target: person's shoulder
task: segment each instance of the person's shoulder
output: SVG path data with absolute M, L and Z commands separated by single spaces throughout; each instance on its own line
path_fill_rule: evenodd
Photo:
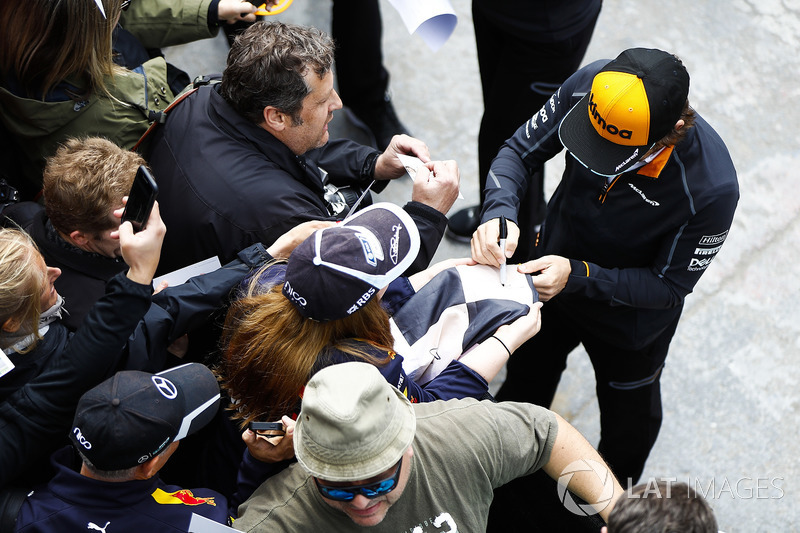
M 688 133 L 685 139 L 675 146 L 675 152 L 683 164 L 683 170 L 686 174 L 689 187 L 695 194 L 700 192 L 720 194 L 728 191 L 731 195 L 738 196 L 738 180 L 735 166 L 725 142 L 712 126 L 701 116 L 697 113 L 694 125 Z
M 586 65 L 578 70 L 577 72 L 584 72 L 591 73 L 592 78 L 605 66 L 613 60 L 606 58 L 602 59 L 598 59 L 591 62 Z
M 493 408 L 494 403 L 490 401 L 482 401 L 472 398 L 465 398 L 461 399 L 439 400 L 431 402 L 425 402 L 413 405 L 419 429 L 429 424 L 436 426 L 452 423 L 459 424 L 463 421 L 472 420 L 476 421 L 486 416 L 490 416 L 489 413 Z
M 543 407 L 532 404 L 513 402 L 494 402 L 490 400 L 479 400 L 472 398 L 446 400 L 415 404 L 414 407 L 418 422 L 425 424 L 430 421 L 438 424 L 445 420 L 468 420 L 475 425 L 482 421 L 491 425 L 497 424 L 502 418 L 529 420 L 541 419 L 550 423 L 555 421 L 552 412 Z
M 294 463 L 287 468 L 266 480 L 239 508 L 239 517 L 235 521 L 236 528 L 242 531 L 254 531 L 267 530 L 271 527 L 280 526 L 289 531 L 297 531 L 301 527 L 309 528 L 308 520 L 329 508 L 323 505 L 319 505 L 312 491 L 316 491 L 312 477 L 298 463 Z
M 574 88 L 576 91 L 587 92 L 591 89 L 591 85 L 594 78 L 610 61 L 609 59 L 599 59 L 588 64 L 578 70 L 565 81 L 562 87 L 567 87 Z

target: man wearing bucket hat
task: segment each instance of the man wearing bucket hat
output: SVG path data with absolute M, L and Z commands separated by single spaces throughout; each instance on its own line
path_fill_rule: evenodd
M 225 497 L 209 489 L 188 490 L 166 485 L 157 475 L 183 438 L 196 432 L 213 419 L 219 408 L 220 396 L 218 384 L 212 372 L 202 364 L 190 363 L 156 374 L 134 371 L 121 372 L 85 393 L 80 400 L 69 437 L 81 460 L 77 460 L 71 448 L 67 447 L 55 453 L 51 459 L 57 475 L 44 487 L 33 491 L 23 504 L 17 519 L 17 530 L 34 532 L 95 529 L 103 531 L 187 531 L 193 512 L 221 523 L 228 523 L 229 514 Z
M 295 429 L 294 444 L 298 462 L 267 481 L 241 507 L 235 526 L 244 531 L 354 531 L 369 525 L 372 531 L 484 531 L 493 487 L 540 469 L 555 477 L 577 460 L 590 461 L 608 474 L 601 478 L 592 471 L 575 471 L 568 488 L 593 505 L 605 520 L 622 490 L 597 453 L 569 423 L 545 408 L 529 404 L 481 402 L 471 399 L 412 405 L 404 395 L 385 381 L 373 364 L 351 362 L 326 368 L 309 380 Z
M 623 51 L 614 61 L 596 61 L 570 77 L 542 108 L 507 141 L 492 164 L 481 225 L 472 239 L 473 258 L 481 263 L 496 265 L 506 260 L 497 245 L 499 217 L 508 219 L 507 255 L 514 253 L 522 272 L 535 273 L 534 283 L 544 302 L 541 332 L 520 349 L 539 357 L 518 357 L 510 362 L 507 379 L 497 399 L 528 401 L 546 406 L 551 403 L 569 352 L 582 343 L 593 363 L 601 415 L 601 438 L 598 448 L 621 480 L 637 481 L 660 428 L 662 416 L 659 379 L 685 300 L 726 239 L 739 196 L 736 172 L 725 145 L 713 128 L 688 106 L 689 75 L 679 58 L 660 50 L 636 48 Z M 565 147 L 568 152 L 563 178 L 549 202 L 547 217 L 541 229 L 517 225 L 523 214 L 516 210 L 533 174 Z

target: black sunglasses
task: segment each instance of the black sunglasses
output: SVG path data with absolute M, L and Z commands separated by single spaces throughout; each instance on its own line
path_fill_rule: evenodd
M 123 1 L 121 4 L 121 10 L 126 11 L 129 7 L 131 3 L 132 0 L 123 0 Z
M 387 494 L 396 488 L 398 483 L 402 464 L 402 456 L 392 476 L 386 479 L 377 482 L 355 486 L 337 487 L 327 486 L 321 483 L 315 477 L 315 482 L 318 489 L 322 496 L 331 500 L 348 502 L 353 500 L 357 494 L 361 494 L 367 498 L 372 499 Z

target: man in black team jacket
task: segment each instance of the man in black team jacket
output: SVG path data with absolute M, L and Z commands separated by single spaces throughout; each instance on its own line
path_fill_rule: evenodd
M 509 364 L 508 377 L 497 399 L 529 401 L 549 407 L 570 351 L 582 342 L 594 366 L 601 417 L 600 451 L 623 484 L 637 481 L 658 434 L 662 417 L 659 378 L 686 298 L 719 250 L 730 227 L 739 196 L 735 169 L 722 139 L 688 104 L 689 76 L 681 61 L 661 50 L 632 49 L 624 51 L 616 60 L 594 62 L 570 77 L 542 108 L 507 141 L 492 164 L 480 226 L 472 238 L 473 258 L 483 263 L 498 265 L 504 258 L 498 246 L 498 219 L 503 215 L 509 220 L 507 254 L 510 258 L 518 243 L 539 241 L 519 271 L 537 274 L 533 281 L 543 301 L 541 332 L 521 347 L 531 355 L 515 356 Z M 565 147 L 569 153 L 561 182 L 549 202 L 547 217 L 538 237 L 530 227 L 518 227 L 518 202 L 529 185 L 527 178 Z
M 158 183 L 164 221 L 169 228 L 159 269 L 164 272 L 216 255 L 226 262 L 241 248 L 255 242 L 270 242 L 301 222 L 314 219 L 341 220 L 350 210 L 341 193 L 349 194 L 351 203 L 375 179 L 379 183 L 372 190 L 381 190 L 389 180 L 403 176 L 406 171 L 396 154 L 416 155 L 428 164 L 417 177 L 411 200 L 405 207 L 421 231 L 422 250 L 412 270 L 424 269 L 435 252 L 446 225 L 445 215 L 458 194 L 458 169 L 454 162 L 431 162 L 426 145 L 407 136 L 395 136 L 384 153 L 348 140 L 329 141 L 327 125 L 342 103 L 333 87 L 333 43 L 324 33 L 312 28 L 260 21 L 237 38 L 231 48 L 221 83 L 201 86 L 169 111 L 166 121 L 148 141 L 150 167 Z

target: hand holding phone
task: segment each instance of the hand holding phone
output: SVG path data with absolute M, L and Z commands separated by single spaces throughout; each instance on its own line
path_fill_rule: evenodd
M 284 414 L 280 422 L 253 422 L 248 425 L 250 431 L 244 431 L 241 436 L 251 455 L 258 461 L 269 463 L 274 463 L 294 458 L 293 436 L 296 422 Z
M 285 436 L 285 429 L 282 422 L 258 422 L 254 421 L 249 423 L 249 429 L 258 435 L 265 438 L 280 437 Z
M 145 228 L 157 196 L 158 192 L 158 187 L 153 177 L 145 166 L 139 166 L 123 212 L 121 222 L 130 221 L 133 227 L 134 232 L 138 232 Z

